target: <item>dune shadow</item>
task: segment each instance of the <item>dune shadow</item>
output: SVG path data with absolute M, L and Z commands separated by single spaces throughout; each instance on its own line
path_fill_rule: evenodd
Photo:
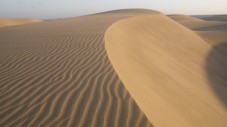
M 213 47 L 210 52 L 207 58 L 206 65 L 206 69 L 208 78 L 210 82 L 210 85 L 212 89 L 216 94 L 221 101 L 222 101 L 226 108 L 227 108 L 227 42 L 223 42 L 225 43 L 222 43 Z

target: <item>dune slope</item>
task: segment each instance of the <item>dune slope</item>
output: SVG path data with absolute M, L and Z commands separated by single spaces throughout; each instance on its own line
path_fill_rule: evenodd
M 132 98 L 115 72 L 107 56 L 103 39 L 106 29 L 113 23 L 121 19 L 143 14 L 148 14 L 159 13 L 154 11 L 136 10 L 120 10 L 118 11 L 112 11 L 108 13 L 102 13 L 94 15 L 58 20 L 18 26 L 1 28 L 0 33 L 0 90 L 1 94 L 0 111 L 0 126 L 27 126 L 32 127 L 36 126 L 43 127 L 45 126 L 80 127 L 151 127 L 151 124 Z
M 33 19 L 21 19 L 7 18 L 0 18 L 0 26 L 2 27 L 9 26 L 13 26 L 27 24 L 32 23 L 41 22 L 41 20 Z
M 116 71 L 122 80 L 125 86 L 129 91 L 141 109 L 156 127 L 226 127 L 227 125 L 226 121 L 227 115 L 226 106 L 213 90 L 211 83 L 209 78 L 213 77 L 212 81 L 217 83 L 217 89 L 222 89 L 222 96 L 226 98 L 225 92 L 227 91 L 227 87 L 224 86 L 227 82 L 226 78 L 222 78 L 226 75 L 227 56 L 219 51 L 214 51 L 215 57 L 223 60 L 221 64 L 213 59 L 209 60 L 210 54 L 213 50 L 211 46 L 194 32 L 177 23 L 169 18 L 161 14 L 156 15 L 135 17 L 126 20 L 122 20 L 112 25 L 107 31 L 105 35 L 105 42 L 108 55 Z M 210 61 L 212 64 L 206 64 Z

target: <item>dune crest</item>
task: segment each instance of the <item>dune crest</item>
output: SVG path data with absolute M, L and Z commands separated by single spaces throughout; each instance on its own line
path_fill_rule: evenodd
M 212 48 L 207 42 L 200 38 L 197 34 L 172 20 L 166 16 L 161 14 L 156 15 L 135 17 L 120 21 L 112 25 L 107 31 L 105 35 L 105 44 L 109 58 L 118 74 L 126 87 L 141 109 L 146 115 L 150 121 L 154 122 L 154 126 L 161 127 L 226 127 L 227 112 L 225 106 L 212 90 L 209 84 L 210 83 L 207 75 L 206 66 L 207 58 Z M 224 54 L 216 53 L 217 56 L 223 57 Z M 223 80 L 223 84 L 227 82 Z
M 25 19 L 13 18 L 0 18 L 0 26 L 2 27 L 9 26 L 13 26 L 27 24 L 32 23 L 41 22 L 41 20 L 33 19 L 27 19 L 23 18 Z

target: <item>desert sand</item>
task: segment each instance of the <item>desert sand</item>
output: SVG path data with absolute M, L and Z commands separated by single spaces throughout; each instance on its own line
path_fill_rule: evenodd
M 210 27 L 217 25 L 221 22 L 203 24 L 204 20 L 181 15 L 172 19 L 157 11 L 137 9 L 125 9 L 72 18 L 59 19 L 31 24 L 0 28 L 0 105 L 0 126 L 35 126 L 90 127 L 205 127 L 226 127 L 227 112 L 226 87 L 227 54 L 225 48 L 221 42 L 226 37 L 222 30 L 217 30 L 218 35 L 213 40 L 208 38 L 212 31 L 194 31 L 194 29 L 201 28 L 200 24 L 204 27 Z M 184 25 L 180 21 L 186 22 L 193 21 L 189 26 Z M 211 32 L 206 34 L 200 34 L 200 32 Z M 220 25 L 226 25 L 222 21 Z M 197 21 L 201 23 L 194 24 Z
M 32 23 L 41 22 L 41 20 L 33 19 L 27 19 L 23 18 L 25 19 L 13 18 L 0 18 L 0 27 L 11 26 L 21 25 L 26 24 Z

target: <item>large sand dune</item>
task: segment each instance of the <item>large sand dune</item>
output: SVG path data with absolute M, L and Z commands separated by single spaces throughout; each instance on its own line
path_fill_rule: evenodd
M 227 70 L 227 61 L 226 46 L 213 47 L 194 32 L 175 22 L 171 19 L 161 14 L 156 15 L 135 17 L 117 22 L 108 29 L 105 36 L 107 52 L 110 59 L 116 71 L 122 80 L 125 86 L 129 91 L 141 109 L 147 116 L 150 121 L 157 127 L 226 127 L 227 125 L 226 118 L 227 120 L 227 99 L 227 80 L 226 76 Z M 188 21 L 199 22 L 203 20 L 187 17 L 180 17 L 179 21 L 184 22 Z
M 9 26 L 13 26 L 27 24 L 32 23 L 41 22 L 41 20 L 33 19 L 23 19 L 9 18 L 0 18 L 0 26 L 2 27 Z
M 0 126 L 27 126 L 32 127 L 37 126 L 42 127 L 46 126 L 79 127 L 136 127 L 151 127 L 152 125 L 147 119 L 143 112 L 139 108 L 128 92 L 115 72 L 106 54 L 103 37 L 106 30 L 110 25 L 116 21 L 133 16 L 152 13 L 159 13 L 154 11 L 140 10 L 120 10 L 118 11 L 112 11 L 108 13 L 103 13 L 75 18 L 64 19 L 12 27 L 5 27 L 0 29 L 0 89 L 1 93 L 0 112 Z

